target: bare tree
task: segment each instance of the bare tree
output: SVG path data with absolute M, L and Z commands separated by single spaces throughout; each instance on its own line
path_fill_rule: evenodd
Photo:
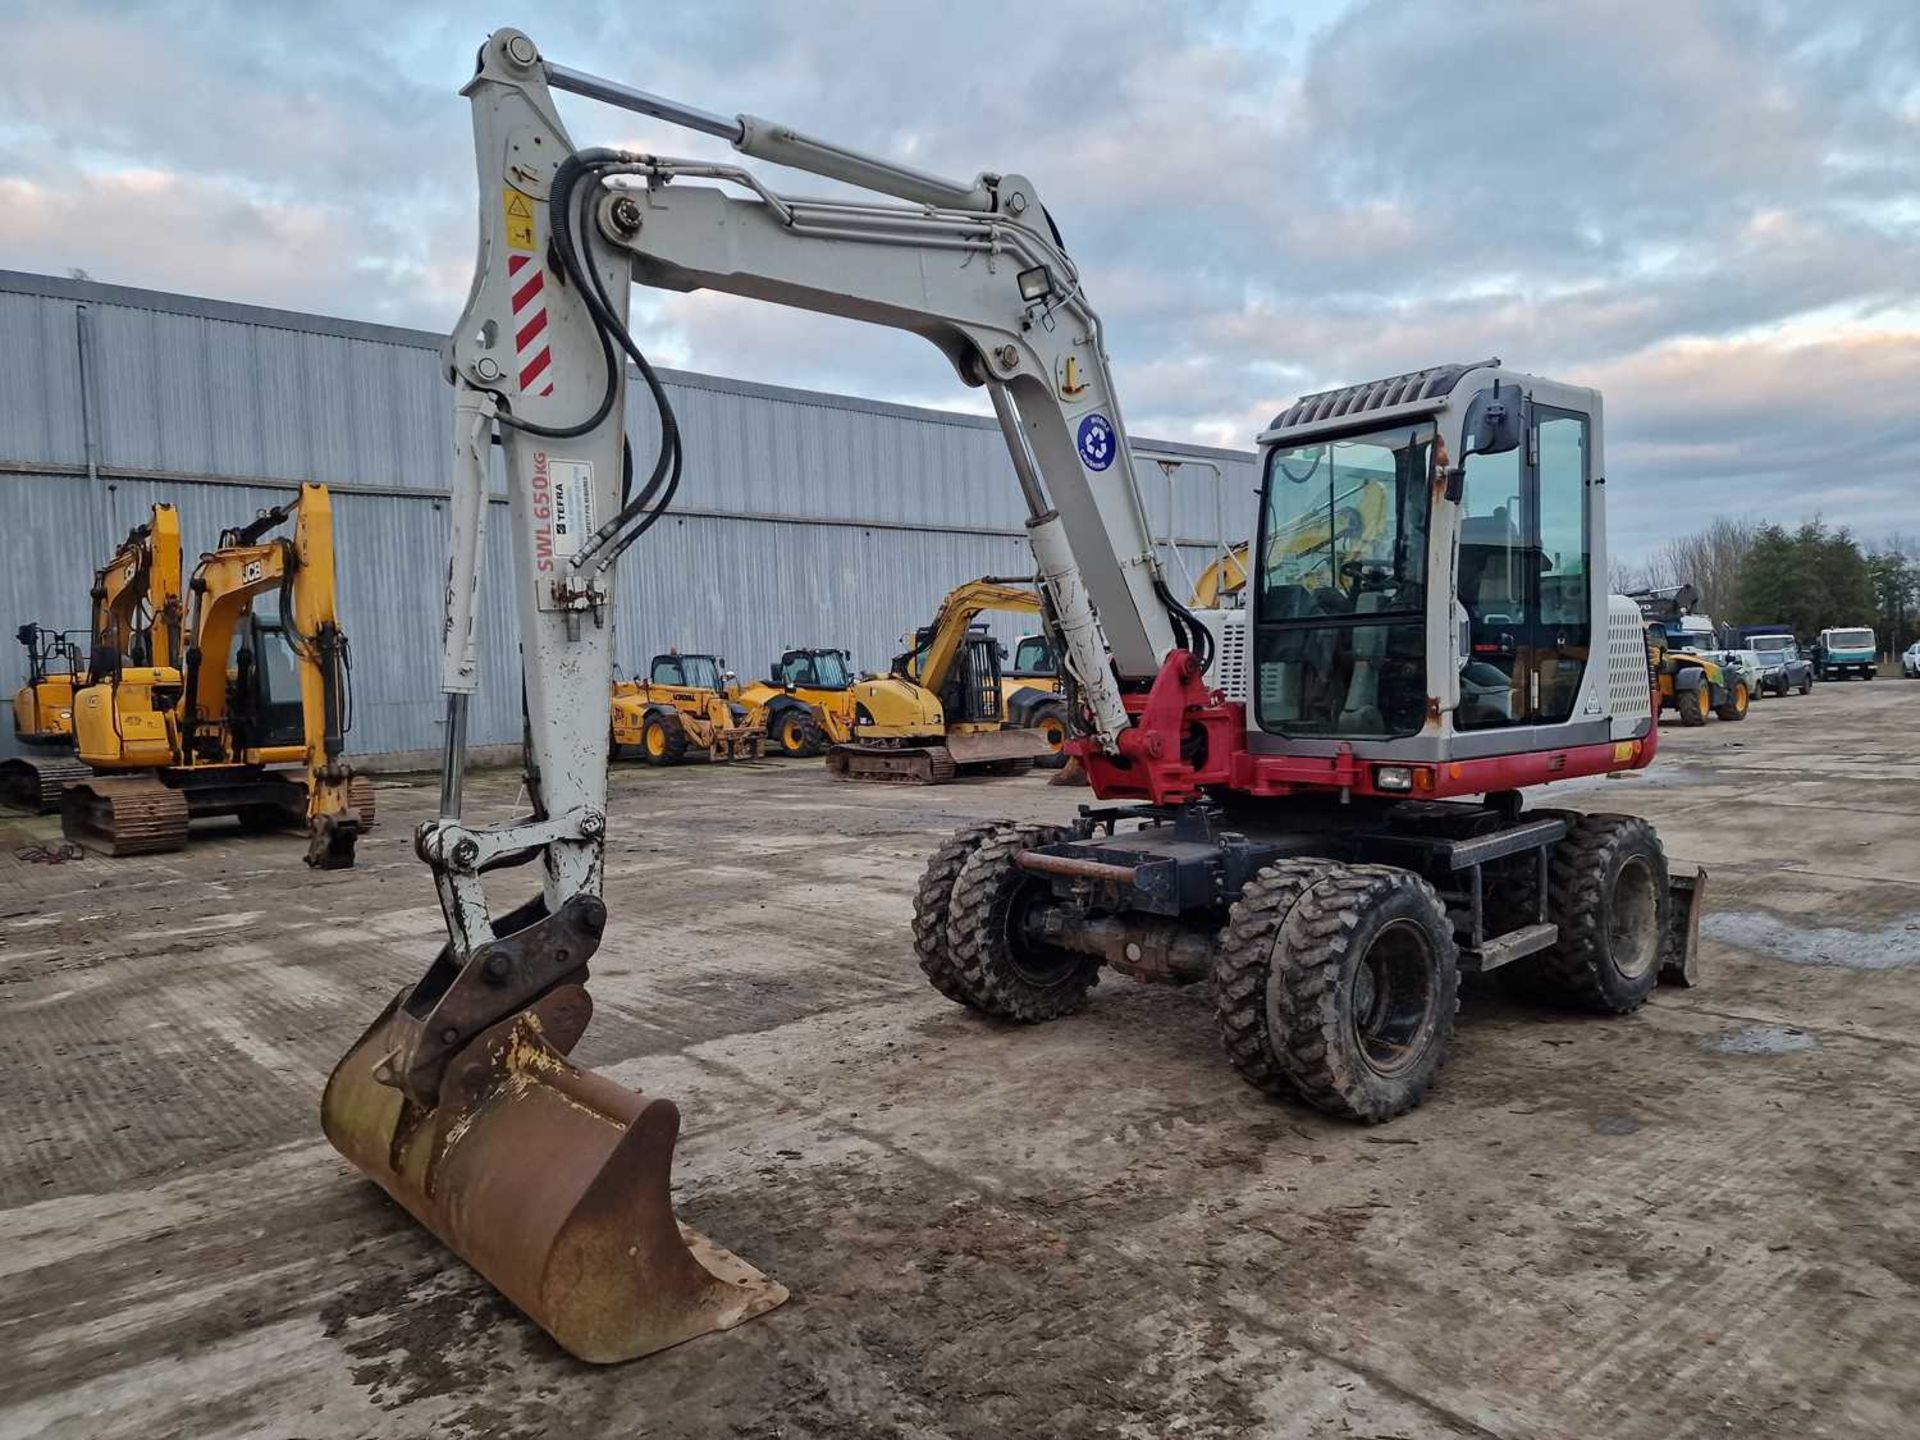
M 1752 546 L 1755 528 L 1751 521 L 1724 517 L 1715 518 L 1705 529 L 1690 535 L 1675 537 L 1655 551 L 1647 567 L 1651 585 L 1692 584 L 1699 596 L 1700 609 L 1722 621 L 1733 619 L 1738 606 L 1740 569 Z

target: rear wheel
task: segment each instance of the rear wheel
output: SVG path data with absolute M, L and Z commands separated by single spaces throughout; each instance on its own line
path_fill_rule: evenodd
M 642 757 L 648 763 L 658 765 L 672 765 L 681 763 L 688 747 L 688 737 L 678 715 L 669 711 L 658 711 L 648 715 L 643 725 L 641 741 Z
M 1729 694 L 1729 698 L 1715 709 L 1715 713 L 1723 721 L 1736 721 L 1745 719 L 1750 707 L 1750 694 L 1744 681 L 1735 681 Z
M 782 710 L 774 717 L 768 738 L 777 754 L 792 758 L 804 758 L 821 754 L 825 747 L 824 735 L 817 718 L 809 708 L 796 705 Z
M 951 891 L 946 939 L 957 997 L 971 1008 L 999 1018 L 1031 1023 L 1055 1019 L 1082 1009 L 1099 977 L 1100 960 L 1035 939 L 1026 927 L 1030 906 L 1051 896 L 1050 884 L 1018 868 L 1014 859 L 1022 850 L 1063 840 L 1069 832 L 1057 826 L 1019 825 L 997 828 L 978 845 L 962 864 Z
M 1813 677 L 1810 670 L 1805 677 L 1801 680 L 1798 686 L 1798 693 L 1803 696 L 1809 694 L 1813 684 Z
M 1323 1111 L 1366 1123 L 1383 1122 L 1418 1105 L 1450 1051 L 1458 999 L 1458 954 L 1450 920 L 1432 885 L 1413 873 L 1384 866 L 1341 866 L 1329 871 L 1303 892 L 1280 930 L 1267 995 L 1268 1027 L 1280 1069 L 1299 1095 Z
M 1337 862 L 1314 858 L 1282 859 L 1263 868 L 1244 888 L 1221 934 L 1212 969 L 1216 1026 L 1230 1062 L 1246 1082 L 1273 1094 L 1290 1088 L 1269 1031 L 1267 999 L 1280 931 L 1303 892 L 1336 867 Z
M 1011 827 L 1015 822 L 991 820 L 971 823 L 956 830 L 930 857 L 915 893 L 912 927 L 913 945 L 921 969 L 935 989 L 958 1005 L 970 1003 L 957 978 L 947 943 L 948 914 L 954 883 L 966 861 L 994 830 Z
M 1566 837 L 1555 846 L 1550 866 L 1550 917 L 1560 930 L 1555 945 L 1541 954 L 1533 970 L 1550 992 L 1578 1007 L 1602 1013 L 1625 1014 L 1641 1006 L 1657 984 L 1661 943 L 1666 931 L 1670 900 L 1666 859 L 1653 828 L 1638 817 L 1598 814 L 1579 817 Z
M 1706 717 L 1704 697 L 1699 688 L 1676 691 L 1675 700 L 1675 708 L 1684 727 L 1695 727 L 1704 725 Z
M 1066 763 L 1066 756 L 1061 748 L 1068 735 L 1067 715 L 1063 704 L 1047 704 L 1036 709 L 1030 728 L 1039 732 L 1048 745 L 1048 754 L 1039 758 L 1036 763 L 1040 768 L 1058 769 Z

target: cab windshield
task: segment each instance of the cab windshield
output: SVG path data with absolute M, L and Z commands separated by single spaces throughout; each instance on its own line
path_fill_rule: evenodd
M 793 657 L 784 662 L 783 673 L 786 683 L 808 688 L 831 689 L 845 689 L 851 681 L 844 655 L 837 650 Z
M 1264 478 L 1256 606 L 1256 715 L 1263 728 L 1287 735 L 1389 738 L 1416 733 L 1425 718 L 1424 619 L 1433 426 L 1424 424 L 1271 451 Z
M 717 691 L 721 688 L 718 667 L 712 656 L 661 656 L 654 659 L 651 669 L 651 677 L 654 683 Z
M 1834 648 L 1855 649 L 1865 649 L 1874 647 L 1875 639 L 1872 631 L 1864 629 L 1847 629 L 1830 632 L 1829 645 Z
M 1017 644 L 1014 659 L 1013 670 L 1016 675 L 1050 675 L 1056 673 L 1056 668 L 1048 641 L 1044 636 L 1028 636 L 1020 639 Z
M 1763 655 L 1785 652 L 1793 648 L 1795 642 L 1789 635 L 1753 636 L 1749 642 L 1752 649 Z

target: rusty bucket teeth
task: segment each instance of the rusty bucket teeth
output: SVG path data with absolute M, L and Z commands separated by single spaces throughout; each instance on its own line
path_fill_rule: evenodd
M 375 1075 L 395 1046 L 388 1026 L 406 992 L 397 998 L 338 1065 L 326 1086 L 321 1118 L 330 1143 L 576 1357 L 597 1364 L 632 1359 L 753 1318 L 783 1303 L 788 1291 L 746 1262 L 675 1220 L 670 1201 L 670 1170 L 680 1120 L 672 1101 L 640 1095 L 571 1064 L 549 1039 L 545 1014 L 573 1033 L 553 1037 L 569 1047 L 586 994 L 566 985 L 544 997 L 538 1006 L 482 1033 L 452 1061 L 435 1107 L 422 1111 Z

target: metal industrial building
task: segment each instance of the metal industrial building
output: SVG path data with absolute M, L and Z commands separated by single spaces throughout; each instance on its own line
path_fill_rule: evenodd
M 353 753 L 395 765 L 431 761 L 439 747 L 437 643 L 451 423 L 436 334 L 68 279 L 0 271 L 0 623 L 85 627 L 91 574 L 156 500 L 179 507 L 190 561 L 219 531 L 287 498 L 297 480 L 324 481 L 334 494 L 342 617 L 353 646 Z M 665 370 L 663 377 L 685 438 L 686 472 L 673 512 L 620 562 L 617 657 L 625 674 L 668 646 L 719 652 L 744 676 L 760 674 L 784 645 L 845 645 L 860 667 L 881 669 L 949 587 L 977 575 L 1029 573 L 1021 500 L 997 427 L 987 418 Z M 1136 452 L 1169 462 L 1139 466 L 1147 502 L 1177 587 L 1241 534 L 1256 481 L 1251 454 L 1136 440 Z M 514 745 L 520 734 L 514 622 L 503 583 L 507 529 L 502 508 L 490 523 L 482 636 L 483 687 L 471 719 L 476 747 Z M 635 454 L 652 454 L 652 406 L 631 376 Z M 0 662 L 0 685 L 9 693 L 25 679 L 25 653 L 10 644 Z

